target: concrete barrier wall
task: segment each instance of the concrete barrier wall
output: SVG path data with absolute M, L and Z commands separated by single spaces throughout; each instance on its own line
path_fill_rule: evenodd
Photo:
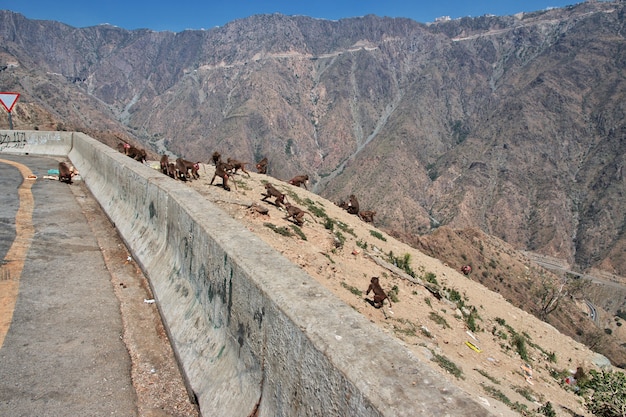
M 195 395 L 204 416 L 468 416 L 487 416 L 491 413 L 416 358 L 412 353 L 337 298 L 304 272 L 192 189 L 80 133 L 75 132 L 68 156 L 113 222 L 149 279 L 166 327 L 189 386 Z
M 73 132 L 45 131 L 25 131 L 5 130 L 0 132 L 0 153 L 9 153 L 58 156 L 65 156 L 69 154 L 71 150 Z

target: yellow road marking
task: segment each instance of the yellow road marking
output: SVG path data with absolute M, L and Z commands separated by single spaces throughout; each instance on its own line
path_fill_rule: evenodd
M 16 236 L 0 267 L 0 348 L 2 347 L 5 337 L 10 327 L 19 289 L 19 282 L 23 269 L 27 252 L 31 245 L 34 232 L 34 227 L 32 223 L 32 215 L 34 207 L 34 199 L 31 190 L 34 180 L 26 180 L 32 173 L 28 167 L 13 161 L 0 159 L 0 163 L 8 164 L 18 168 L 24 179 L 18 190 L 19 206 L 15 220 Z

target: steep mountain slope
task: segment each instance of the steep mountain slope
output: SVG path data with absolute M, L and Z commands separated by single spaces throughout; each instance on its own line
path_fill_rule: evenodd
M 620 351 L 616 338 L 598 334 L 591 320 L 572 297 L 563 298 L 560 310 L 550 313 L 550 325 L 509 304 L 509 295 L 526 309 L 532 309 L 538 305 L 532 283 L 539 275 L 550 281 L 558 279 L 497 238 L 486 236 L 477 229 L 466 231 L 463 236 L 443 227 L 415 248 L 404 244 L 325 199 L 304 189 L 265 175 L 257 174 L 235 176 L 229 192 L 224 190 L 219 179 L 210 185 L 215 167 L 202 165 L 199 179 L 179 184 L 196 190 L 309 274 L 355 310 L 397 339 L 427 366 L 431 366 L 482 404 L 501 415 L 544 415 L 533 411 L 549 400 L 559 416 L 588 415 L 581 399 L 564 380 L 579 366 L 586 372 L 607 363 L 601 356 L 556 330 L 565 322 L 576 322 L 576 328 L 587 337 L 596 339 L 594 350 L 614 355 L 611 359 L 616 363 L 626 360 L 626 354 Z M 286 201 L 308 211 L 303 225 L 298 226 L 286 218 L 285 210 L 272 205 L 273 199 L 262 201 L 267 181 L 286 196 Z M 366 293 L 371 276 L 377 276 L 392 300 L 378 310 L 365 300 L 373 298 Z M 424 254 L 431 251 L 448 256 L 461 249 L 466 259 L 452 259 L 445 263 Z M 466 277 L 456 268 L 468 261 L 478 261 L 479 256 L 487 258 L 488 262 L 476 262 L 477 268 Z M 494 292 L 487 289 L 490 278 L 499 283 Z M 498 279 L 507 270 L 512 273 L 507 280 Z M 466 240 L 475 241 L 476 248 L 464 244 Z M 151 165 L 158 168 L 155 160 Z
M 13 117 L 16 129 L 80 129 L 112 145 L 121 140 L 141 143 L 155 154 L 166 151 L 194 160 L 207 161 L 214 150 L 251 162 L 267 155 L 272 176 L 285 179 L 304 172 L 310 176 L 315 192 L 335 202 L 355 193 L 364 209 L 377 210 L 376 225 L 398 236 L 427 235 L 443 225 L 461 229 L 474 226 L 521 249 L 557 257 L 581 271 L 593 267 L 626 276 L 626 207 L 624 90 L 626 5 L 622 2 L 592 2 L 561 9 L 505 17 L 487 16 L 424 25 L 410 20 L 371 16 L 333 21 L 278 15 L 251 16 L 208 31 L 158 32 L 147 30 L 128 31 L 107 25 L 78 29 L 56 22 L 30 20 L 9 11 L 0 11 L 0 81 L 4 89 L 23 93 Z

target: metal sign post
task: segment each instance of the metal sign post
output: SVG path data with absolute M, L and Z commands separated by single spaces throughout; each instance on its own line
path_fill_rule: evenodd
M 13 130 L 12 114 L 12 110 L 20 95 L 20 93 L 12 92 L 0 92 L 0 102 L 5 109 L 8 113 L 9 119 L 9 130 Z

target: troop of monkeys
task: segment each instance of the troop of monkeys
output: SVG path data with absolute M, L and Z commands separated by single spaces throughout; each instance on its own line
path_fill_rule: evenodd
M 199 178 L 199 172 L 200 162 L 195 163 L 181 158 L 176 159 L 175 163 L 169 162 L 169 157 L 164 154 L 160 160 L 160 169 L 162 173 L 169 176 L 174 179 L 185 181 Z
M 308 212 L 286 201 L 286 196 L 270 183 L 266 182 L 262 201 L 284 208 L 287 214 L 286 219 L 292 221 L 299 226 L 304 225 L 304 217 L 307 213 L 315 222 L 314 217 Z M 184 181 L 199 178 L 199 172 L 200 162 L 192 162 L 178 157 L 174 163 L 169 162 L 169 157 L 164 154 L 160 160 L 160 169 L 162 173 L 176 179 Z M 239 170 L 249 176 L 250 175 L 246 168 L 249 163 L 229 158 L 224 162 L 219 152 L 215 151 L 212 156 L 212 160 L 215 166 L 215 172 L 210 184 L 213 184 L 217 177 L 222 178 L 222 186 L 225 190 L 230 191 L 229 181 Z M 348 201 L 341 201 L 337 205 L 351 214 L 356 215 L 365 222 L 372 222 L 376 211 L 360 211 L 357 197 L 351 194 Z M 380 285 L 378 277 L 372 277 L 366 295 L 373 292 L 373 299 L 364 298 L 366 301 L 376 308 L 381 308 L 386 298 L 391 308 L 391 301 Z M 134 147 L 126 143 L 118 144 L 118 151 L 144 164 L 147 156 L 145 150 Z M 73 173 L 66 163 L 60 162 L 59 167 L 59 180 L 71 184 Z M 307 190 L 308 175 L 298 175 L 286 182 L 297 187 L 303 186 Z M 262 158 L 256 165 L 257 172 L 261 174 L 267 174 L 268 158 Z M 274 198 L 273 202 L 266 200 Z M 233 181 L 235 188 L 237 183 Z
M 216 151 L 212 154 L 212 161 L 216 168 L 210 183 L 212 185 L 217 177 L 222 178 L 222 186 L 225 190 L 230 191 L 229 181 L 239 170 L 249 176 L 250 175 L 246 168 L 249 163 L 230 158 L 223 162 L 220 152 Z M 175 163 L 170 163 L 167 155 L 162 155 L 160 162 L 160 168 L 163 173 L 173 178 L 185 181 L 199 178 L 199 162 L 192 162 L 178 157 Z M 272 184 L 266 183 L 266 191 L 262 200 L 266 202 L 268 198 L 275 198 L 274 205 L 284 207 L 288 214 L 290 219 L 300 226 L 304 223 L 304 215 L 309 213 L 285 201 L 285 195 L 279 192 Z M 347 202 L 342 201 L 337 205 L 346 210 L 351 214 L 356 214 L 362 221 L 372 223 L 376 212 L 371 210 L 363 211 L 359 210 L 359 204 L 357 198 L 351 194 Z M 305 174 L 296 176 L 286 182 L 297 187 L 303 186 L 306 190 L 309 176 Z M 267 174 L 268 160 L 265 156 L 256 165 L 257 173 Z
M 160 160 L 160 171 L 174 179 L 185 181 L 199 178 L 200 162 L 192 162 L 178 157 L 174 163 L 169 161 L 169 157 L 165 153 Z M 222 186 L 225 190 L 230 191 L 229 180 L 240 170 L 250 177 L 246 167 L 249 163 L 230 158 L 223 162 L 220 152 L 215 151 L 212 155 L 212 160 L 216 168 L 211 183 L 212 185 L 217 177 L 222 178 Z M 272 197 L 276 199 L 273 205 L 284 206 L 293 221 L 299 225 L 303 224 L 303 216 L 308 213 L 292 205 L 287 208 L 284 196 L 270 184 L 271 190 L 267 189 L 262 200 Z M 351 214 L 357 215 L 363 221 L 372 223 L 376 212 L 371 210 L 363 211 L 359 210 L 359 203 L 354 195 L 350 195 L 349 200 L 336 204 Z M 117 145 L 118 151 L 140 162 L 145 163 L 147 155 L 144 149 L 137 148 L 124 142 Z M 298 175 L 286 182 L 297 187 L 303 186 L 307 190 L 308 175 Z M 257 172 L 261 174 L 267 174 L 268 159 L 265 157 L 256 163 Z
M 345 201 L 340 201 L 337 205 L 342 208 L 345 209 L 348 213 L 356 215 L 362 220 L 366 222 L 372 223 L 376 211 L 366 210 L 368 211 L 360 211 L 358 201 L 355 195 L 351 194 L 347 202 Z

